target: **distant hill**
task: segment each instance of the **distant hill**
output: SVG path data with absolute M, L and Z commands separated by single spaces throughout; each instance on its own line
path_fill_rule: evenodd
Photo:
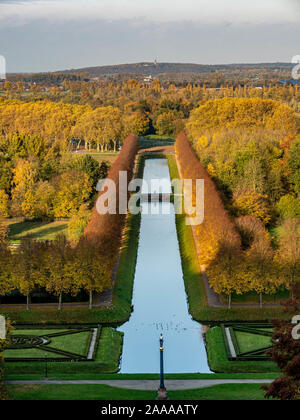
M 64 74 L 69 73 L 87 73 L 93 77 L 98 77 L 106 75 L 123 74 L 133 74 L 152 75 L 152 76 L 164 74 L 185 74 L 187 73 L 191 74 L 212 73 L 223 70 L 244 70 L 256 68 L 259 69 L 266 69 L 267 71 L 286 70 L 294 65 L 287 63 L 274 63 L 252 64 L 240 64 L 218 65 L 207 65 L 187 63 L 166 63 L 140 62 L 142 63 L 128 64 L 124 64 L 105 66 L 90 67 L 75 69 L 64 70 L 59 72 Z

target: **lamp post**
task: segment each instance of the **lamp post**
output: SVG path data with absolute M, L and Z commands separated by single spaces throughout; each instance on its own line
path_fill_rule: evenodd
M 167 400 L 167 394 L 166 389 L 164 383 L 164 349 L 163 345 L 164 341 L 163 339 L 163 335 L 161 333 L 159 341 L 160 343 L 160 387 L 158 390 L 158 395 L 157 399 L 160 400 Z
M 48 363 L 47 354 L 45 354 L 45 379 L 48 380 Z

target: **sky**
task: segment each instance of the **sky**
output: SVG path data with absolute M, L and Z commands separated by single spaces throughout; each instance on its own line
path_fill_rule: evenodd
M 291 61 L 292 57 L 300 53 L 300 0 L 130 0 L 0 0 L 0 54 L 6 58 L 7 72 L 26 72 L 53 71 L 73 68 L 157 60 L 161 62 L 184 62 L 205 64 L 249 63 L 266 62 Z

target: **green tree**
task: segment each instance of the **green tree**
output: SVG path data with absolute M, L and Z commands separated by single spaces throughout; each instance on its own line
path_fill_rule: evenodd
M 68 224 L 68 238 L 73 241 L 78 242 L 81 237 L 90 219 L 91 215 L 91 209 L 90 211 L 87 204 L 82 204 L 84 205 L 81 205 L 78 212 L 77 211 L 73 213 Z
M 74 170 L 80 171 L 88 175 L 91 184 L 94 192 L 94 190 L 98 182 L 101 177 L 101 170 L 98 161 L 95 159 L 90 155 L 85 155 L 83 156 L 76 156 L 74 160 L 74 162 L 72 166 Z
M 277 209 L 280 216 L 283 219 L 299 218 L 300 216 L 300 201 L 299 197 L 296 198 L 295 196 L 291 194 L 287 194 L 287 195 L 282 196 L 277 205 Z
M 54 216 L 56 217 L 65 218 L 70 216 L 74 212 L 79 210 L 80 206 L 88 199 L 92 191 L 91 184 L 88 177 L 85 173 L 74 171 L 67 171 L 51 180 L 51 184 L 55 189 L 56 193 L 54 199 L 53 206 Z
M 291 144 L 290 150 L 288 154 L 288 165 L 291 171 L 290 176 L 290 180 L 294 187 L 296 194 L 300 194 L 300 136 L 298 136 Z
M 8 217 L 9 215 L 9 196 L 7 195 L 5 191 L 0 189 L 0 217 Z

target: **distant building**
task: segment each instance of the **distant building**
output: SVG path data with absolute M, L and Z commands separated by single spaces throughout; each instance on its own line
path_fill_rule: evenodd
M 149 76 L 144 78 L 144 84 L 146 85 L 150 85 L 153 81 L 152 75 Z

